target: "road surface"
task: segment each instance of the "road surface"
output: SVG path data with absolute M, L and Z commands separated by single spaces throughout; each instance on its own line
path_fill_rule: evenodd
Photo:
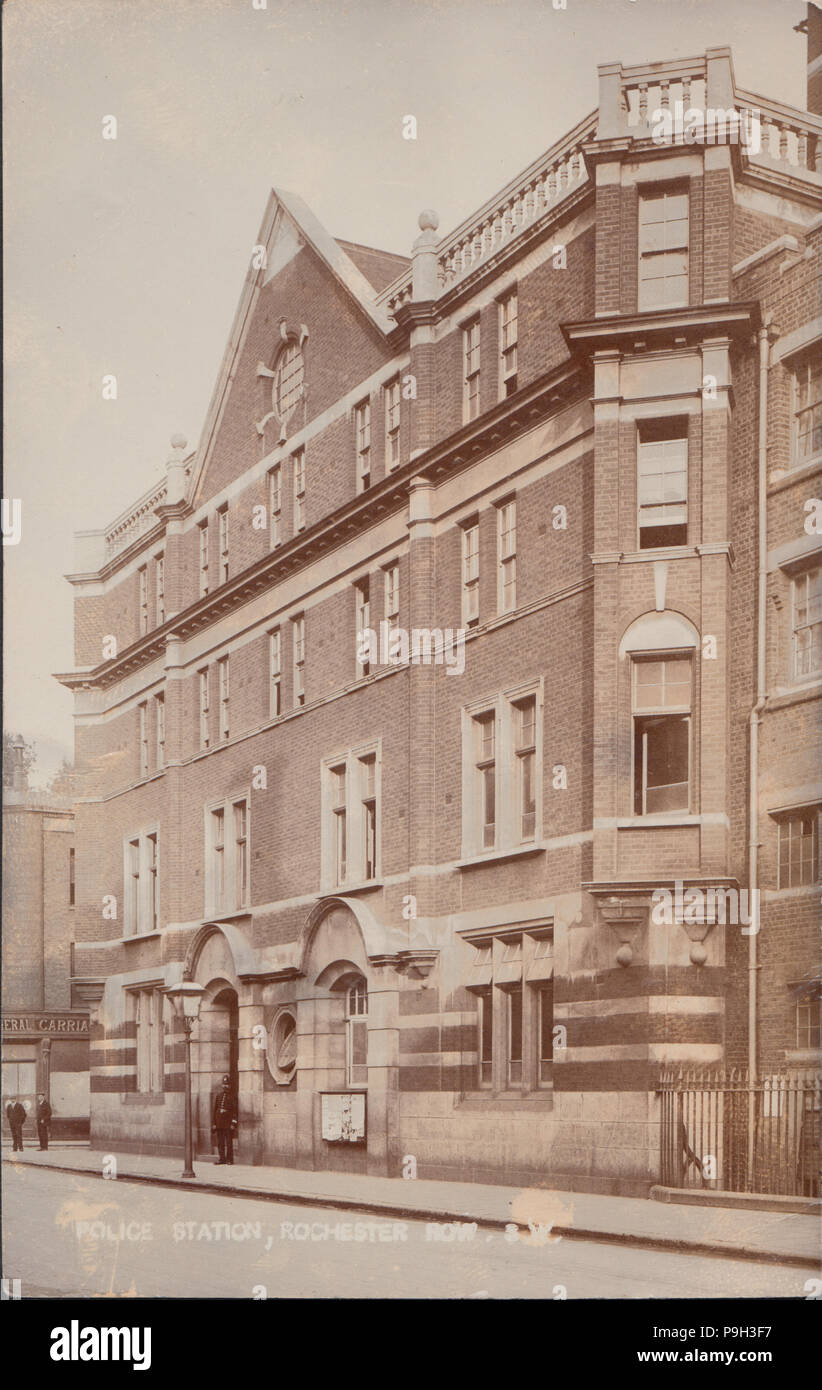
M 3 1275 L 20 1279 L 22 1298 L 126 1296 L 219 1298 L 334 1297 L 387 1298 L 507 1298 L 557 1299 L 627 1298 L 803 1297 L 808 1271 L 787 1266 L 645 1250 L 625 1245 L 551 1238 L 544 1230 L 522 1235 L 451 1225 L 435 1227 L 424 1221 L 395 1221 L 352 1211 L 175 1189 L 4 1164 L 3 1169 Z

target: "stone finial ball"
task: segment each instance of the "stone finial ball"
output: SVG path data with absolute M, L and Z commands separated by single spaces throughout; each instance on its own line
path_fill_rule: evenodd
M 181 434 L 177 433 L 171 437 L 171 446 L 175 449 L 185 449 L 187 445 L 186 437 Z
M 419 214 L 418 223 L 421 230 L 432 230 L 436 231 L 439 225 L 439 217 L 436 211 L 429 209 L 425 209 Z
M 627 943 L 623 943 L 616 953 L 616 959 L 619 965 L 623 967 L 629 966 L 633 959 L 633 952 L 631 946 Z
M 699 966 L 704 965 L 707 959 L 707 953 L 706 949 L 702 943 L 697 942 L 692 945 L 690 951 L 690 959 L 693 964 Z

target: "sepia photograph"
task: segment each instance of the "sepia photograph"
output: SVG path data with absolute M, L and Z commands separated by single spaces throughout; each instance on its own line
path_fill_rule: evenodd
M 3 4 L 4 280 L 2 1083 L 2 1301 L 39 1305 L 39 1364 L 116 1360 L 137 1371 L 174 1365 L 150 1334 L 179 1309 L 189 1330 L 220 1300 L 245 1301 L 544 1301 L 584 1339 L 587 1305 L 629 1317 L 619 1353 L 636 1362 L 789 1364 L 822 1282 L 822 4 L 787 0 L 8 0 Z M 770 1334 L 780 1310 L 796 1318 L 785 1344 Z

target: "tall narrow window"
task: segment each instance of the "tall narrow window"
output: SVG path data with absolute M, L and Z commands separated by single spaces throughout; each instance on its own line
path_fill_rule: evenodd
M 822 359 L 817 355 L 816 359 L 803 362 L 794 372 L 794 420 L 792 460 L 795 466 L 799 466 L 822 454 Z
M 687 544 L 687 490 L 688 456 L 687 424 L 680 421 L 659 421 L 640 424 L 638 439 L 638 482 L 637 486 L 639 549 Z
M 347 866 L 347 826 L 346 767 L 344 763 L 331 769 L 330 773 L 332 788 L 331 804 L 333 832 L 335 881 L 338 885 L 345 882 Z
M 157 831 L 143 833 L 125 842 L 124 884 L 125 912 L 124 933 L 131 935 L 142 935 L 159 930 L 159 836 Z
M 504 613 L 512 611 L 516 606 L 516 503 L 512 500 L 498 506 L 498 553 L 499 575 L 499 612 Z
M 277 547 L 282 541 L 282 471 L 280 465 L 275 465 L 268 474 L 269 496 L 270 543 L 272 549 Z
M 225 812 L 223 808 L 218 808 L 211 813 L 211 830 L 213 889 L 213 902 L 216 910 L 223 908 L 225 901 L 226 878 L 225 869 Z
M 128 842 L 126 849 L 127 872 L 126 883 L 126 929 L 129 934 L 138 934 L 140 930 L 141 905 L 140 896 L 141 866 L 141 854 L 140 839 L 136 838 Z
M 199 707 L 200 741 L 201 748 L 206 749 L 210 746 L 210 703 L 209 672 L 206 668 L 198 672 L 199 690 Z
M 306 494 L 305 471 L 305 452 L 301 450 L 293 455 L 294 510 L 294 525 L 295 533 L 305 529 L 306 523 Z
M 478 521 L 474 520 L 462 528 L 462 615 L 463 623 L 466 627 L 476 625 L 479 617 L 479 528 Z
M 471 421 L 480 414 L 480 321 L 477 317 L 463 329 L 464 379 L 463 399 L 464 403 L 464 421 Z
M 158 838 L 156 832 L 146 836 L 147 858 L 148 886 L 147 915 L 147 930 L 157 932 L 159 923 L 159 863 Z
M 279 627 L 269 632 L 269 690 L 270 694 L 269 713 L 271 718 L 279 717 L 281 709 L 281 631 Z
M 535 770 L 536 752 L 536 700 L 533 695 L 515 704 L 514 710 L 516 767 L 518 788 L 519 824 L 520 837 L 524 841 L 533 839 L 535 834 L 536 804 Z
M 495 715 L 493 710 L 480 715 L 474 719 L 475 754 L 475 765 L 477 776 L 478 803 L 480 808 L 481 844 L 483 849 L 493 848 L 496 840 L 496 771 L 495 748 Z
M 322 880 L 330 891 L 346 884 L 356 886 L 376 880 L 379 866 L 379 785 L 376 749 L 360 749 L 323 765 Z
M 140 634 L 145 635 L 149 629 L 148 583 L 148 571 L 146 566 L 142 566 L 138 571 L 139 581 L 140 629 Z
M 507 1061 L 508 1085 L 512 1087 L 522 1086 L 522 1041 L 523 999 L 522 986 L 507 991 L 508 1015 L 508 1057 Z
M 376 836 L 377 814 L 376 789 L 376 759 L 374 753 L 360 759 L 360 774 L 362 802 L 362 832 L 364 851 L 365 881 L 376 878 Z
M 813 885 L 822 881 L 822 860 L 820 856 L 820 810 L 814 806 L 780 818 L 778 824 L 778 888 L 783 889 Z
M 538 1083 L 544 1085 L 552 1080 L 553 1048 L 553 985 L 540 988 L 537 993 L 538 1008 L 537 1033 L 538 1056 L 537 1061 L 537 1075 Z
M 244 800 L 233 804 L 234 832 L 235 907 L 242 907 L 248 902 L 248 861 L 247 804 Z
M 206 911 L 216 913 L 240 911 L 248 905 L 250 885 L 249 822 L 249 807 L 247 798 L 243 797 L 234 801 L 228 801 L 208 809 L 206 821 L 206 862 L 205 885 Z
M 199 570 L 200 596 L 206 596 L 209 591 L 209 532 L 208 521 L 207 519 L 198 524 L 199 556 Z
M 355 632 L 356 649 L 359 654 L 361 646 L 365 639 L 363 635 L 370 629 L 370 590 L 369 579 L 366 577 L 355 584 L 356 625 Z M 358 676 L 365 676 L 369 674 L 370 664 L 368 660 L 362 661 L 357 660 Z
M 359 491 L 364 491 L 369 487 L 371 479 L 371 407 L 370 400 L 365 400 L 355 407 L 355 424 L 357 467 L 357 485 Z
M 148 714 L 148 702 L 142 702 L 139 706 L 139 754 L 140 776 L 145 778 L 148 774 L 149 768 Z
M 517 389 L 517 354 L 518 332 L 517 326 L 518 312 L 517 292 L 513 291 L 500 301 L 499 318 L 501 396 L 512 395 Z
M 639 285 L 638 306 L 640 310 L 686 305 L 689 299 L 688 264 L 689 217 L 687 192 L 654 192 L 639 197 Z
M 822 567 L 798 575 L 793 581 L 793 662 L 794 678 L 798 679 L 822 672 Z
M 288 340 L 277 361 L 272 391 L 272 403 L 281 422 L 285 424 L 303 396 L 304 370 L 304 361 L 301 347 L 296 338 Z
M 490 989 L 479 996 L 479 1086 L 484 1087 L 492 1087 L 493 1047 L 493 997 Z
M 229 577 L 229 519 L 228 504 L 224 504 L 218 511 L 218 523 L 220 558 L 220 583 L 225 583 Z
M 662 659 L 635 659 L 633 667 L 634 683 L 634 790 L 635 814 L 639 815 L 690 810 L 690 748 L 691 662 L 690 657 L 669 657 Z
M 397 624 L 399 616 L 399 563 L 395 561 L 385 567 L 384 578 L 385 618 L 387 622 Z
M 386 444 L 386 470 L 390 471 L 400 463 L 400 383 L 398 377 L 384 388 Z
M 223 657 L 218 662 L 219 706 L 219 721 L 220 737 L 223 741 L 229 737 L 230 721 L 230 686 L 229 657 Z
M 155 698 L 156 744 L 156 763 L 159 770 L 165 766 L 165 701 L 164 694 L 160 693 Z
M 131 1010 L 135 1033 L 136 1078 L 135 1083 L 137 1092 L 143 1094 L 159 1094 L 163 1089 L 164 1054 L 163 997 L 156 989 L 139 989 L 131 992 Z
M 303 706 L 305 702 L 305 617 L 301 615 L 292 620 L 293 644 L 293 697 L 295 706 Z
M 367 1026 L 368 1004 L 366 981 L 361 979 L 346 991 L 346 1059 L 347 1083 L 349 1087 L 365 1086 L 368 1080 L 367 1057 Z
M 68 869 L 69 873 L 68 890 L 68 905 L 74 907 L 76 898 L 76 853 L 74 847 L 69 847 Z
M 165 621 L 166 616 L 164 578 L 164 554 L 160 553 L 155 558 L 155 585 L 156 619 L 157 626 L 161 626 Z

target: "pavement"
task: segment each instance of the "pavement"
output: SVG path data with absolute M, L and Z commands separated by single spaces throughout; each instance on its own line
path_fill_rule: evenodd
M 818 1212 L 812 1214 L 655 1201 L 557 1190 L 384 1177 L 344 1173 L 243 1165 L 219 1166 L 207 1159 L 195 1160 L 195 1179 L 183 1179 L 181 1159 L 141 1154 L 117 1154 L 117 1180 L 212 1192 L 371 1213 L 389 1217 L 445 1223 L 467 1222 L 494 1229 L 513 1223 L 527 1229 L 529 1224 L 567 1238 L 630 1245 L 646 1248 L 778 1263 L 816 1269 L 822 1264 L 822 1229 Z M 47 1152 L 26 1148 L 21 1156 L 4 1145 L 3 1162 L 102 1177 L 103 1151 L 53 1145 Z

